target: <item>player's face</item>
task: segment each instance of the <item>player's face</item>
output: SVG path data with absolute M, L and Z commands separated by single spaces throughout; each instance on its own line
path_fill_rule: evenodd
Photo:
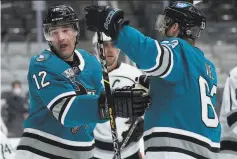
M 59 26 L 50 28 L 49 34 L 51 39 L 49 40 L 51 41 L 54 48 L 57 52 L 61 58 L 66 58 L 70 56 L 74 50 L 75 46 L 76 39 L 77 33 L 73 28 L 72 25 L 65 25 L 63 26 Z
M 104 46 L 105 54 L 108 67 L 109 66 L 110 66 L 116 62 L 117 60 L 118 55 L 119 53 L 118 49 L 113 46 L 112 42 L 104 42 Z

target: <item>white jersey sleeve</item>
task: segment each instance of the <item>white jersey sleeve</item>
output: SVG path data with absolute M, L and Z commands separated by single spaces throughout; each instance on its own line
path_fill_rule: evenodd
M 227 78 L 224 90 L 222 103 L 220 115 L 220 122 L 222 127 L 221 144 L 221 152 L 222 154 L 226 154 L 231 153 L 231 155 L 235 154 L 235 158 L 237 158 L 237 67 L 235 67 L 230 73 L 229 77 Z

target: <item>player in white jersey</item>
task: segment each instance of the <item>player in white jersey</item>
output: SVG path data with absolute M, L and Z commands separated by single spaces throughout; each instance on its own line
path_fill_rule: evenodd
M 222 127 L 221 140 L 221 148 L 220 159 L 236 159 L 237 157 L 237 67 L 235 67 L 235 68 L 231 70 L 229 76 L 226 81 L 225 87 L 224 89 L 223 98 L 220 115 L 220 122 Z
M 0 128 L 1 126 L 0 135 L 0 141 L 1 145 L 0 154 L 0 159 L 13 159 L 15 152 L 15 151 L 11 144 L 9 140 L 6 136 L 7 130 L 5 125 L 1 117 L 0 118 Z
M 121 88 L 127 86 L 132 86 L 135 82 L 135 78 L 143 74 L 142 72 L 135 67 L 118 61 L 118 58 L 120 50 L 116 48 L 112 45 L 111 38 L 107 36 L 103 33 L 102 35 L 103 37 L 106 59 L 108 66 L 109 76 L 112 89 Z M 108 122 L 99 124 L 99 122 L 94 130 L 95 140 L 95 158 L 104 159 L 112 159 L 114 154 L 113 149 L 111 131 L 109 121 Z M 135 133 L 131 136 L 130 140 L 126 146 L 121 152 L 121 157 L 124 159 L 137 159 L 141 158 L 139 142 L 142 142 L 143 124 L 142 120 L 138 125 Z M 131 124 L 130 120 L 127 118 L 123 118 L 117 117 L 116 122 L 119 142 L 121 143 L 123 139 L 126 134 L 126 132 Z M 98 55 L 97 45 L 98 41 L 96 32 L 92 40 L 95 50 L 96 54 Z

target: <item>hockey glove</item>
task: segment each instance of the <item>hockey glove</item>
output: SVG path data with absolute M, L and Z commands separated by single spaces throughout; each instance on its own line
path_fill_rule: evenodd
M 150 104 L 150 97 L 144 90 L 140 89 L 133 89 L 129 87 L 125 88 L 119 89 L 112 91 L 113 101 L 113 106 L 115 109 L 115 116 L 120 117 L 127 118 L 134 117 L 138 117 L 142 116 L 145 113 L 146 107 L 147 109 Z M 106 97 L 105 96 L 105 92 L 101 93 L 99 100 L 99 112 L 101 119 L 108 119 L 109 112 L 105 108 L 105 101 Z
M 141 138 L 143 134 L 144 130 L 144 119 L 142 118 L 141 117 L 137 125 L 128 141 L 125 147 L 128 145 L 132 142 L 138 142 Z M 136 118 L 131 118 L 125 123 L 128 124 L 132 124 L 135 119 L 136 121 Z M 122 135 L 123 139 L 126 138 L 127 135 L 129 131 L 129 128 L 128 130 L 123 132 Z
M 115 9 L 108 6 L 89 6 L 84 8 L 84 9 L 86 12 L 85 20 L 86 18 L 87 29 L 91 31 L 96 31 L 103 32 L 108 36 L 109 36 L 114 40 L 117 38 L 120 30 L 123 25 L 123 24 L 128 24 L 128 21 L 125 22 L 127 23 L 124 23 L 124 13 L 123 11 L 119 9 Z

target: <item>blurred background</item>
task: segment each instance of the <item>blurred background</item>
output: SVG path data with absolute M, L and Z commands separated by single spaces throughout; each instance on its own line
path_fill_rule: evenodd
M 92 4 L 92 1 L 52 1 L 25 1 L 11 0 L 7 1 L 2 1 L 1 6 L 1 110 L 1 114 L 8 130 L 7 137 L 21 137 L 23 121 L 28 116 L 29 100 L 27 80 L 27 76 L 29 61 L 31 56 L 39 54 L 43 50 L 48 48 L 47 42 L 44 39 L 42 32 L 42 18 L 44 14 L 44 10 L 50 6 L 61 4 L 68 4 L 74 7 L 75 11 L 79 14 L 80 19 L 80 36 L 79 47 L 84 49 L 90 52 L 94 52 L 92 42 L 93 32 L 86 31 L 83 8 Z M 223 88 L 226 78 L 230 70 L 237 65 L 237 0 L 220 0 L 216 1 L 212 0 L 204 0 L 197 5 L 203 10 L 207 18 L 207 27 L 197 42 L 197 46 L 201 48 L 204 52 L 206 57 L 210 59 L 216 65 L 218 78 L 217 103 L 217 109 L 218 115 L 221 103 Z M 169 5 L 172 0 L 168 1 L 152 0 L 144 1 L 138 1 L 124 0 L 122 1 L 102 1 L 98 2 L 94 1 L 93 3 L 99 3 L 99 5 L 110 5 L 124 10 L 126 15 L 125 17 L 131 21 L 131 25 L 139 30 L 146 35 L 161 41 L 161 37 L 154 28 L 156 19 L 158 14 L 163 12 L 165 6 Z M 128 63 L 133 64 L 130 60 L 122 54 L 120 54 L 120 59 Z

